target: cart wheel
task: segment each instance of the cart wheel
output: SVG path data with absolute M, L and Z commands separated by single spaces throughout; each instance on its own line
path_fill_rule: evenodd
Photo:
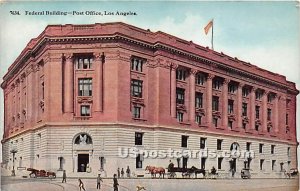
M 36 178 L 36 174 L 35 173 L 31 173 L 33 174 L 30 174 L 31 179 L 32 178 Z

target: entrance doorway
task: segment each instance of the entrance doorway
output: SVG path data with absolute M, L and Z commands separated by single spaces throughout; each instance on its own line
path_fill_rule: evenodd
M 86 168 L 88 163 L 89 163 L 89 154 L 78 154 L 78 172 L 86 172 Z

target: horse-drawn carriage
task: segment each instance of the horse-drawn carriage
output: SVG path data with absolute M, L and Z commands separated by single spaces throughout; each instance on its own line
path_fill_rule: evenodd
M 176 173 L 181 173 L 182 175 L 182 177 L 186 177 L 190 178 L 192 175 L 196 175 L 193 177 L 197 178 L 197 174 L 202 174 L 204 178 L 205 174 L 205 170 L 203 169 L 199 169 L 194 166 L 190 167 L 192 168 L 185 168 L 187 167 L 183 168 L 179 167 L 168 168 L 169 178 L 175 178 L 177 177 Z

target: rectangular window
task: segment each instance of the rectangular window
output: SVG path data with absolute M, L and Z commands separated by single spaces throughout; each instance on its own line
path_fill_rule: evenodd
M 276 145 L 271 145 L 271 154 L 274 154 L 275 146 Z
M 236 85 L 231 83 L 231 84 L 228 85 L 228 92 L 231 93 L 235 93 L 235 92 L 237 88 L 237 86 Z
M 287 150 L 287 156 L 290 157 L 290 147 L 288 147 Z
M 219 97 L 215 96 L 213 96 L 212 103 L 212 110 L 215 111 L 219 111 Z
M 259 144 L 259 153 L 262 154 L 263 152 L 263 144 Z
M 188 136 L 182 135 L 181 138 L 181 147 L 187 148 L 188 144 Z
M 255 92 L 256 100 L 261 100 L 263 94 L 262 91 L 258 90 Z
M 183 122 L 183 113 L 178 111 L 177 112 L 177 113 L 176 117 L 178 122 Z
M 222 167 L 223 157 L 219 157 L 218 160 L 218 168 L 219 170 L 223 168 Z
M 255 130 L 258 131 L 259 131 L 259 125 L 255 125 Z
M 195 97 L 195 107 L 198 108 L 203 108 L 203 94 L 199 92 L 196 92 Z
M 274 98 L 274 94 L 268 94 L 267 99 L 269 104 L 270 103 L 272 102 Z
M 200 115 L 196 115 L 195 120 L 196 123 L 200 125 L 202 122 L 201 123 L 202 119 L 202 116 Z
M 269 107 L 267 110 L 267 120 L 270 121 L 271 121 L 272 115 L 272 111 Z
M 206 162 L 206 158 L 202 157 L 201 160 L 201 169 L 205 169 L 206 165 L 205 166 Z
M 179 104 L 184 104 L 185 90 L 181 88 L 176 88 L 176 103 Z
M 229 114 L 233 114 L 234 112 L 234 101 L 232 100 L 228 100 L 228 112 Z
M 213 123 L 215 127 L 218 127 L 218 118 L 213 118 Z
M 79 78 L 78 81 L 78 96 L 92 96 L 92 78 Z
M 228 128 L 231 129 L 233 128 L 233 121 L 228 121 Z
M 145 60 L 143 59 L 134 57 L 134 58 L 131 59 L 131 70 L 134 71 L 143 72 L 143 65 Z
M 142 165 L 143 161 L 142 160 L 142 155 L 141 154 L 137 154 L 136 161 L 136 168 L 143 168 Z
M 264 159 L 260 159 L 260 170 L 263 170 L 263 167 Z
M 90 114 L 90 105 L 81 105 L 80 116 L 90 116 L 91 112 Z
M 42 100 L 44 100 L 45 94 L 45 89 L 44 82 L 41 83 L 42 95 Z
M 242 116 L 247 116 L 247 103 L 243 103 L 242 106 Z
M 133 108 L 133 118 L 137 118 L 135 119 L 141 118 L 141 107 L 135 106 Z
M 260 106 L 255 106 L 256 115 L 256 119 L 259 119 L 260 117 Z
M 143 133 L 139 132 L 135 132 L 135 145 L 143 145 Z
M 143 81 L 139 80 L 132 79 L 131 82 L 131 95 L 134 97 L 139 97 L 139 98 L 143 97 L 142 94 L 143 85 Z
M 90 69 L 92 68 L 93 60 L 92 56 L 77 56 L 74 61 L 75 61 L 76 68 L 79 69 Z
M 181 68 L 179 69 L 177 69 L 176 72 L 176 79 L 179 80 L 185 81 L 186 77 L 186 70 Z
M 196 76 L 196 80 L 195 78 L 196 84 L 200 85 L 204 85 L 204 84 L 206 78 L 204 74 L 202 73 L 198 73 Z
M 247 97 L 249 94 L 249 88 L 245 87 L 242 89 L 242 95 L 243 97 Z
M 250 151 L 251 147 L 251 143 L 249 142 L 247 142 L 246 145 L 246 150 L 249 151 Z
M 274 171 L 275 170 L 276 160 L 272 160 L 272 171 Z
M 221 139 L 217 139 L 217 150 L 222 150 L 222 144 L 223 140 Z
M 286 119 L 285 124 L 288 125 L 288 121 L 289 117 L 287 113 L 286 115 Z
M 220 90 L 222 85 L 222 84 L 221 80 L 217 79 L 215 79 L 214 78 L 213 83 L 212 85 L 213 89 L 218 90 Z
M 246 129 L 247 125 L 247 123 L 242 123 L 242 128 L 245 129 Z
M 206 145 L 206 140 L 208 139 L 201 137 L 200 140 L 200 149 L 205 149 Z

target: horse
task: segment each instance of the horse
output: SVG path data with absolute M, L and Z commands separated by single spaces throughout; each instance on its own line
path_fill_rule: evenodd
M 197 174 L 202 174 L 204 178 L 206 171 L 205 173 L 205 169 L 199 169 L 194 166 L 193 165 L 189 171 L 193 172 L 194 174 L 195 172 L 195 178 L 197 178 Z
M 160 178 L 162 174 L 164 179 L 165 169 L 161 167 L 150 166 L 146 166 L 145 172 L 146 171 L 150 171 L 148 172 L 150 173 L 152 178 L 153 178 L 155 177 L 156 179 L 156 174 L 159 174 L 159 178 Z

